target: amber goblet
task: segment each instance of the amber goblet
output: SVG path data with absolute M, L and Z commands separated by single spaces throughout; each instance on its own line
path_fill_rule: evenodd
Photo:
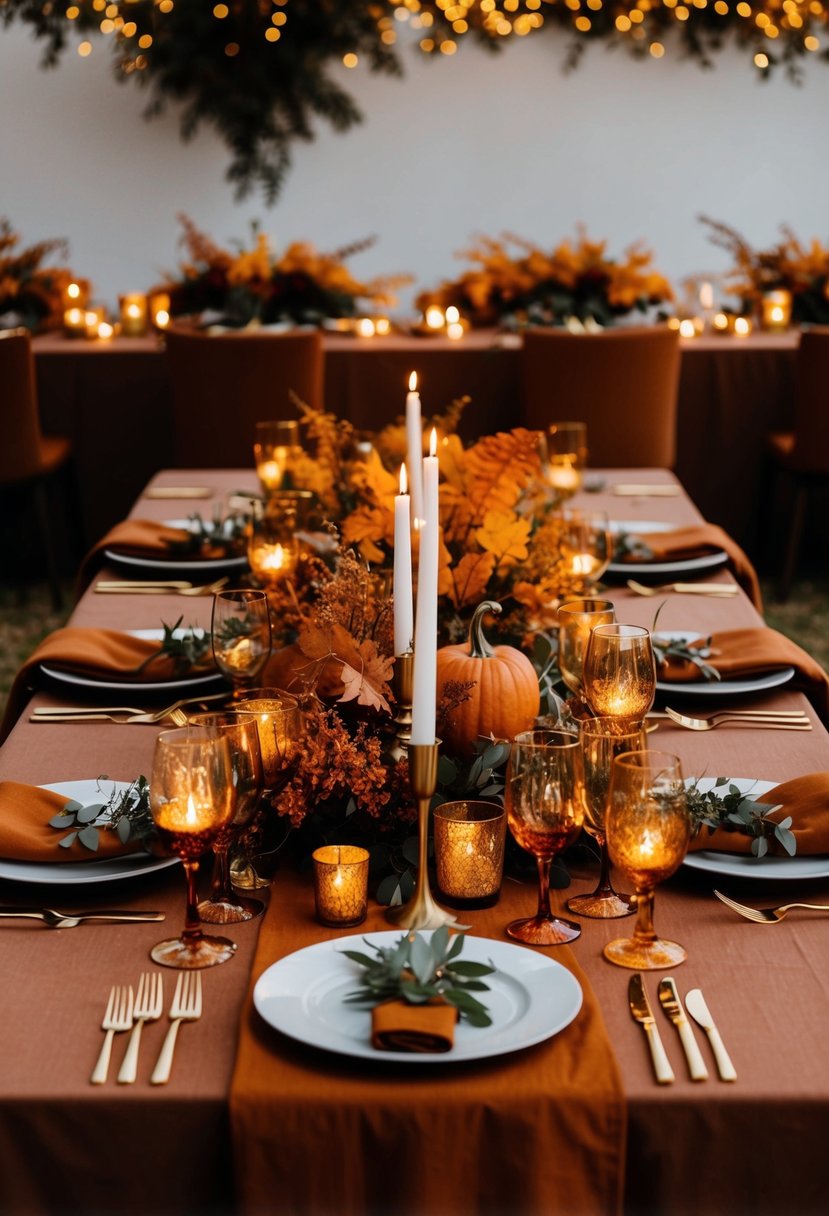
M 610 793 L 605 819 L 605 828 L 611 861 L 633 886 L 637 896 L 637 920 L 632 937 L 612 941 L 604 949 L 604 956 L 614 964 L 634 969 L 657 970 L 680 965 L 687 956 L 683 946 L 657 937 L 653 924 L 654 888 L 671 875 L 682 862 L 690 841 L 690 820 L 679 758 L 667 752 L 640 750 L 618 755 L 613 762 Z
M 252 686 L 263 671 L 271 651 L 270 622 L 267 595 L 261 590 L 236 589 L 218 592 L 214 597 L 211 626 L 213 655 L 218 668 L 232 684 L 235 696 L 246 687 Z
M 573 694 L 580 699 L 584 698 L 583 679 L 584 656 L 591 631 L 599 625 L 613 623 L 615 619 L 615 610 L 612 602 L 604 599 L 590 598 L 578 598 L 564 602 L 558 609 L 559 641 L 558 663 L 562 679 Z
M 613 717 L 631 724 L 642 722 L 653 703 L 656 687 L 656 667 L 650 631 L 643 627 L 616 623 L 598 625 L 590 633 L 584 657 L 583 673 L 584 697 L 592 713 L 598 717 Z
M 156 740 L 150 787 L 150 810 L 162 842 L 183 861 L 187 882 L 187 899 L 184 928 L 179 938 L 159 942 L 150 952 L 151 958 L 160 965 L 181 969 L 199 969 L 223 963 L 233 956 L 237 946 L 227 938 L 206 936 L 202 933 L 197 905 L 197 879 L 200 857 L 213 842 L 222 828 L 231 821 L 235 803 L 231 758 L 227 739 L 212 728 L 201 726 L 187 726 L 161 733 Z
M 538 873 L 538 908 L 535 916 L 510 923 L 505 930 L 510 937 L 530 945 L 545 946 L 561 944 L 578 938 L 582 929 L 575 923 L 555 916 L 551 910 L 549 884 L 551 863 L 554 857 L 575 839 L 584 819 L 585 807 L 581 746 L 576 736 L 553 731 L 540 730 L 523 732 L 514 737 L 507 768 L 505 796 L 508 824 L 517 843 L 536 858 Z
M 581 580 L 585 590 L 589 590 L 602 577 L 611 561 L 613 552 L 613 541 L 607 513 L 568 507 L 560 511 L 561 529 L 560 543 L 561 557 L 566 571 L 575 579 Z
M 604 823 L 614 758 L 626 752 L 644 750 L 647 746 L 647 735 L 643 725 L 631 728 L 616 718 L 586 718 L 579 723 L 579 736 L 582 748 L 586 805 L 585 829 L 596 841 L 600 849 L 600 875 L 595 891 L 571 897 L 567 902 L 567 910 L 582 916 L 602 919 L 623 917 L 632 914 L 635 909 L 630 895 L 618 893 L 614 890 L 610 876 L 610 863 Z

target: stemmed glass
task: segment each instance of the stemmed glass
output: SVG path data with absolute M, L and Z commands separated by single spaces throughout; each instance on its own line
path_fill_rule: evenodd
M 210 728 L 195 725 L 162 732 L 156 740 L 150 788 L 150 810 L 162 842 L 183 861 L 187 882 L 187 901 L 184 927 L 180 938 L 159 942 L 150 952 L 152 959 L 162 965 L 179 969 L 199 969 L 222 963 L 233 956 L 237 947 L 230 939 L 202 935 L 197 906 L 197 877 L 200 857 L 213 842 L 222 828 L 231 821 L 235 804 L 232 765 L 227 739 Z
M 554 916 L 551 910 L 549 884 L 551 863 L 554 857 L 575 839 L 584 819 L 585 807 L 581 749 L 577 737 L 559 732 L 541 730 L 523 732 L 515 736 L 507 766 L 505 800 L 509 827 L 519 845 L 536 857 L 538 871 L 538 908 L 535 916 L 510 923 L 505 930 L 510 937 L 530 945 L 546 946 L 559 944 L 576 939 L 582 931 L 576 923 Z
M 677 869 L 684 857 L 690 841 L 690 818 L 687 807 L 687 797 L 678 757 L 665 752 L 642 750 L 623 754 L 614 760 L 605 826 L 611 861 L 633 885 L 637 896 L 637 918 L 633 937 L 611 941 L 604 949 L 604 956 L 615 964 L 631 968 L 652 970 L 670 968 L 683 962 L 687 956 L 683 947 L 677 943 L 658 938 L 653 927 L 654 888 Z
M 558 610 L 559 636 L 558 664 L 562 678 L 569 689 L 580 699 L 584 699 L 583 678 L 583 666 L 585 650 L 592 630 L 599 625 L 609 624 L 615 621 L 614 605 L 611 601 L 593 598 L 577 598 L 563 603 Z
M 629 728 L 624 722 L 614 718 L 586 718 L 579 723 L 579 735 L 582 748 L 586 802 L 585 830 L 597 841 L 600 849 L 600 874 L 598 883 L 594 891 L 571 897 L 567 902 L 567 910 L 583 916 L 602 919 L 623 917 L 631 914 L 634 910 L 630 895 L 618 893 L 614 890 L 610 877 L 610 863 L 604 824 L 613 763 L 616 756 L 627 752 L 643 750 L 647 747 L 647 735 L 643 726 Z
M 198 714 L 190 717 L 191 724 L 214 729 L 227 740 L 230 752 L 233 784 L 235 789 L 235 810 L 231 821 L 222 828 L 213 843 L 214 861 L 210 898 L 200 903 L 198 909 L 201 921 L 213 924 L 239 923 L 252 919 L 265 909 L 261 901 L 241 896 L 233 891 L 230 876 L 229 852 L 232 845 L 251 822 L 259 804 L 263 786 L 263 774 L 257 720 L 253 714 L 235 711 Z
M 295 420 L 267 420 L 256 423 L 254 449 L 254 458 L 258 475 L 265 495 L 284 489 L 291 479 L 291 464 L 302 450 L 299 422 Z
M 213 655 L 218 668 L 232 684 L 235 698 L 241 690 L 253 685 L 263 670 L 271 651 L 271 638 L 268 602 L 265 592 L 260 590 L 237 589 L 218 592 L 214 597 L 211 626 Z
M 587 590 L 596 583 L 605 572 L 613 557 L 613 540 L 607 514 L 603 512 L 571 508 L 564 508 L 560 513 L 562 528 L 560 539 L 560 549 L 567 571 L 574 577 L 582 580 Z
M 580 488 L 587 455 L 586 423 L 562 421 L 553 423 L 541 437 L 540 450 L 542 473 L 548 484 L 560 498 L 569 498 Z
M 584 657 L 583 673 L 584 697 L 591 711 L 598 717 L 608 716 L 633 724 L 641 723 L 652 706 L 656 689 L 656 667 L 650 631 L 643 627 L 613 623 L 599 625 L 590 633 Z

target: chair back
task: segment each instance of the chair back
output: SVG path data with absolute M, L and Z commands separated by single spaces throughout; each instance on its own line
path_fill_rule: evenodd
M 204 468 L 252 466 L 255 422 L 296 416 L 289 394 L 293 391 L 307 404 L 319 407 L 323 402 L 323 352 L 321 335 L 317 331 L 277 334 L 244 331 L 214 336 L 175 328 L 166 331 L 165 340 L 172 395 L 175 457 L 178 467 Z
M 15 483 L 34 476 L 40 471 L 42 440 L 38 409 L 34 361 L 29 333 L 16 330 L 0 334 L 0 484 Z
M 676 450 L 676 423 L 680 352 L 678 333 L 665 326 L 614 329 L 592 334 L 573 334 L 567 331 L 530 329 L 523 336 L 522 365 L 523 421 L 528 428 L 543 430 L 553 421 L 565 419 L 586 422 L 590 465 L 610 467 L 673 467 Z
M 795 378 L 794 424 L 795 437 L 790 466 L 797 471 L 829 474 L 829 325 L 803 331 L 799 342 Z

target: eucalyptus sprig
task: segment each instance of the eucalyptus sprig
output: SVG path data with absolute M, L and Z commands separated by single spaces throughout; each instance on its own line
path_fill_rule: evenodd
M 247 517 L 241 513 L 233 513 L 223 517 L 218 511 L 211 520 L 205 520 L 198 512 L 188 516 L 188 535 L 180 540 L 166 541 L 171 556 L 203 556 L 207 558 L 238 555 L 244 552 Z
M 186 675 L 195 669 L 209 667 L 212 663 L 212 635 L 209 631 L 191 626 L 181 629 L 183 617 L 179 617 L 171 627 L 162 621 L 163 635 L 159 649 L 142 662 L 136 670 L 141 672 L 164 656 L 172 661 L 173 673 L 175 677 Z
M 412 1005 L 422 1005 L 439 998 L 456 1007 L 460 1016 L 476 1027 L 487 1027 L 493 1022 L 486 1008 L 472 993 L 490 990 L 481 978 L 495 972 L 494 965 L 458 960 L 465 939 L 461 933 L 451 939 L 446 925 L 434 931 L 430 941 L 415 932 L 403 935 L 393 947 L 378 947 L 366 942 L 375 952 L 375 959 L 358 951 L 344 950 L 343 954 L 365 969 L 359 981 L 361 989 L 345 997 L 346 1003 L 376 1005 L 388 1000 L 401 999 Z
M 687 788 L 688 805 L 692 820 L 694 836 L 707 827 L 710 836 L 718 829 L 752 837 L 751 854 L 758 859 L 767 855 L 771 838 L 790 856 L 796 855 L 797 840 L 791 830 L 792 816 L 774 822 L 768 816 L 782 808 L 780 804 L 774 806 L 753 800 L 727 777 L 718 777 L 711 789 L 703 792 L 699 787 L 697 778 L 693 778 Z M 724 788 L 728 790 L 723 794 L 715 792 Z
M 703 641 L 698 640 L 691 642 L 680 638 L 657 634 L 656 629 L 659 616 L 667 601 L 662 601 L 656 611 L 651 629 L 652 645 L 658 667 L 664 665 L 671 659 L 691 663 L 697 668 L 704 679 L 710 681 L 720 681 L 722 677 L 718 670 L 705 661 L 717 652 L 712 649 L 710 636 Z
M 155 830 L 149 803 L 149 784 L 145 776 L 140 775 L 123 790 L 114 789 L 109 797 L 97 802 L 85 805 L 75 800 L 69 800 L 60 812 L 49 821 L 49 826 L 61 830 L 72 829 L 56 843 L 63 848 L 71 848 L 76 842 L 93 853 L 98 851 L 101 831 L 115 831 L 121 843 L 125 844 L 135 838 L 146 845 Z M 98 780 L 99 789 L 102 781 L 109 779 L 102 775 Z

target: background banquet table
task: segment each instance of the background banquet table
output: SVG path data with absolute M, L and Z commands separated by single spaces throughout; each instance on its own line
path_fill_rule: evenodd
M 246 996 L 257 922 L 233 928 L 239 957 L 205 975 L 205 1016 L 182 1032 L 172 1084 L 154 1089 L 145 1080 L 164 1033 L 164 1024 L 148 1025 L 137 1086 L 92 1088 L 87 1081 L 100 1046 L 99 1018 L 111 983 L 135 982 L 159 933 L 156 925 L 50 931 L 32 923 L 8 921 L 1 928 L 4 984 L 0 995 L 0 1024 L 8 1050 L 0 1078 L 0 1210 L 11 1213 L 228 1211 L 232 1186 L 228 1099 L 240 1017 L 293 1074 L 306 1069 L 308 1089 L 325 1096 L 328 1075 L 357 1098 L 362 1082 L 360 1066 L 298 1047 L 259 1026 Z M 597 997 L 620 1068 L 629 1119 L 625 1208 L 627 1213 L 766 1214 L 823 1212 L 829 1180 L 823 1133 L 829 1119 L 829 1038 L 824 1031 L 829 980 L 828 919 L 802 914 L 770 929 L 744 922 L 713 898 L 714 877 L 682 870 L 656 894 L 656 928 L 687 946 L 690 958 L 676 973 L 681 992 L 701 986 L 737 1067 L 737 1084 L 723 1084 L 713 1074 L 704 1085 L 688 1081 L 675 1033 L 659 1009 L 655 1014 L 678 1079 L 673 1086 L 656 1086 L 642 1031 L 630 1018 L 626 998 L 629 973 L 602 960 L 602 946 L 632 922 L 585 921 L 573 952 Z M 24 715 L 0 751 L 0 778 L 42 783 L 108 774 L 125 780 L 149 769 L 156 731 L 153 727 L 34 725 Z M 686 773 L 778 780 L 829 768 L 829 738 L 812 710 L 812 733 L 725 729 L 701 736 L 661 723 L 653 742 L 680 755 Z M 208 624 L 211 600 L 96 595 L 90 588 L 77 606 L 74 624 L 104 627 L 149 627 L 184 615 L 185 623 Z M 181 875 L 173 869 L 146 880 L 80 893 L 70 904 L 166 908 L 169 929 L 178 926 L 183 896 Z M 663 628 L 711 631 L 760 623 L 742 594 L 734 600 L 673 596 L 659 619 Z M 608 492 L 589 501 L 617 518 L 695 522 L 700 516 L 687 499 L 617 499 Z M 447 1066 L 435 1072 L 433 1086 L 412 1083 L 412 1102 L 451 1105 L 459 1137 L 474 1125 L 462 1074 Z M 773 895 L 829 902 L 829 877 L 806 883 L 724 883 L 735 897 L 758 903 Z M 193 482 L 215 486 L 216 498 L 253 480 L 249 471 L 172 471 L 160 473 L 155 484 Z M 656 602 L 615 586 L 610 592 L 620 619 L 650 626 Z M 389 1156 L 403 1184 L 417 1184 L 407 1174 L 405 1145 L 390 1126 L 386 1145 L 376 1145 L 375 1161 Z M 284 898 L 289 881 L 277 875 L 271 896 L 285 916 L 310 922 L 313 896 L 308 885 L 306 913 Z M 2 883 L 4 903 L 56 902 L 55 892 Z M 785 688 L 754 697 L 751 704 L 788 708 L 809 707 L 801 695 Z M 498 1153 L 498 1102 L 491 1102 L 477 1152 Z M 289 1097 L 276 1090 L 271 1097 L 275 1123 L 300 1117 Z M 336 1173 L 338 1144 L 328 1141 L 318 1145 L 317 1169 Z M 147 499 L 136 504 L 135 516 L 168 519 L 171 504 Z M 377 1065 L 375 1083 L 382 1087 L 408 1084 L 398 1067 Z M 504 1086 L 518 1065 L 507 1057 L 485 1064 Z M 625 470 L 623 480 L 671 480 L 663 471 Z M 485 920 L 471 912 L 471 926 L 506 924 L 497 907 Z M 572 890 L 588 890 L 596 875 L 576 870 Z M 506 899 L 535 906 L 531 884 Z M 345 1128 L 359 1114 L 347 1104 L 337 1113 Z M 37 693 L 35 704 L 57 699 L 54 691 Z M 383 913 L 374 909 L 367 927 L 379 927 Z M 534 1051 L 556 1052 L 556 1037 Z M 568 1144 L 555 1143 L 548 1153 L 568 1153 Z M 646 984 L 653 1000 L 657 976 L 649 975 Z
M 33 341 L 44 430 L 72 438 L 78 468 L 85 529 L 90 543 L 126 513 L 148 478 L 173 462 L 169 385 L 165 357 L 156 337 L 90 342 L 44 334 Z M 725 527 L 752 554 L 758 549 L 762 527 L 760 507 L 765 489 L 764 453 L 766 432 L 791 428 L 791 403 L 797 335 L 757 333 L 746 339 L 707 336 L 683 341 L 678 405 L 676 474 L 707 518 Z M 518 424 L 520 339 L 476 330 L 460 341 L 399 335 L 370 340 L 325 333 L 325 407 L 360 428 L 375 429 L 403 413 L 408 373 L 417 369 L 426 413 L 440 412 L 454 397 L 471 398 L 459 428 L 466 439 Z

